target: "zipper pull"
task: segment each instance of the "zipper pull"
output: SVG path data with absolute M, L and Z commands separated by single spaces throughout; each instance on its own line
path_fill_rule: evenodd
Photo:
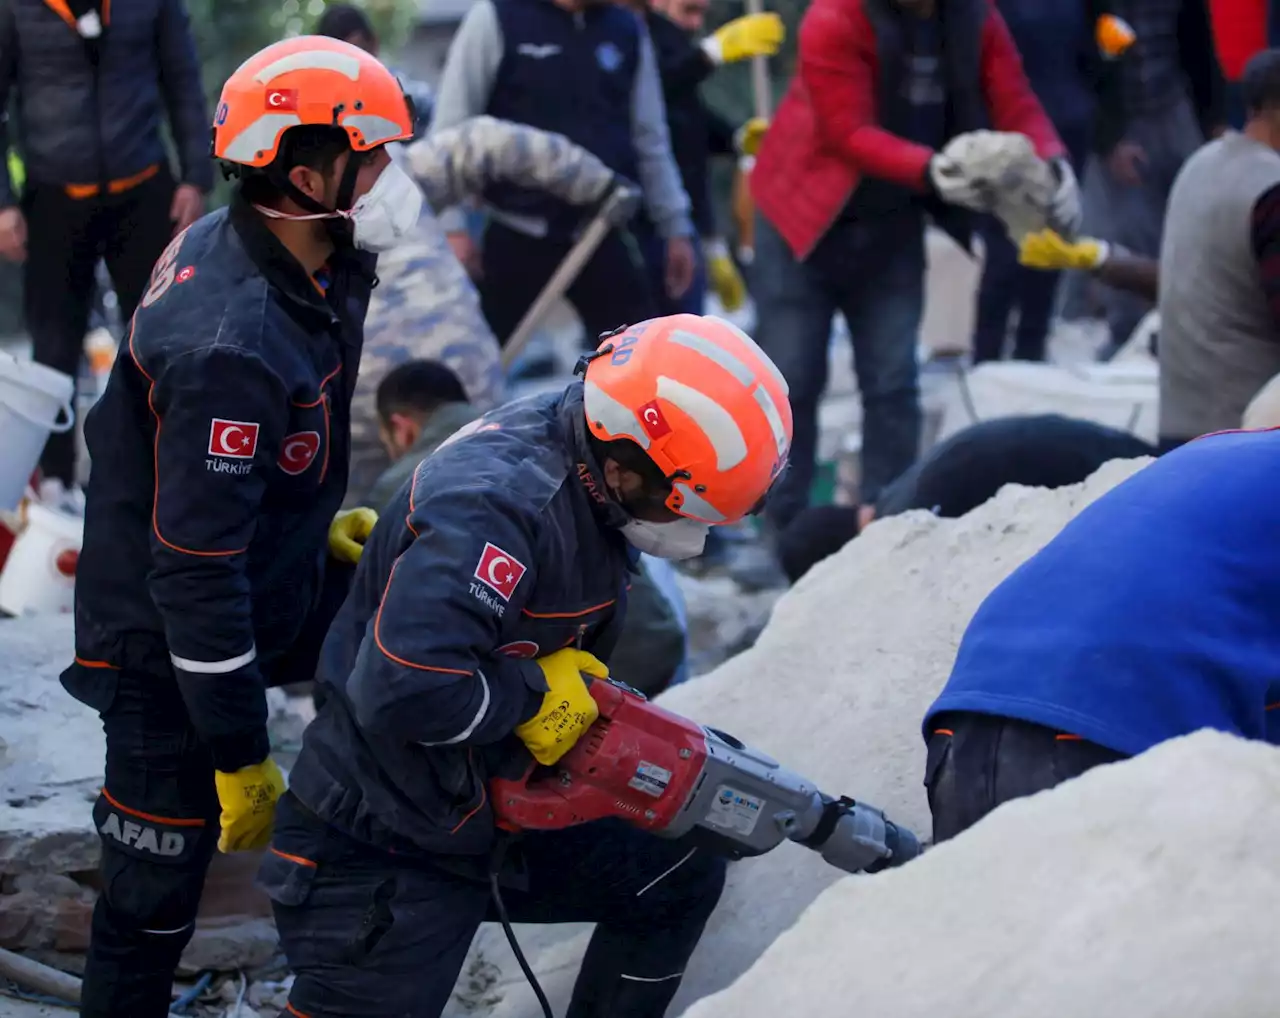
M 584 622 L 578 626 L 578 630 L 575 645 L 576 649 L 580 651 L 583 649 L 583 642 L 587 626 Z

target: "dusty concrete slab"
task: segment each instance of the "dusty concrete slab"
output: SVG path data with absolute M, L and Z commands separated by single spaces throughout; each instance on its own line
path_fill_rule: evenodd
M 5 996 L 0 996 L 0 1018 L 70 1018 L 76 1013 L 74 1008 L 55 1007 L 50 1005 L 31 1003 Z
M 0 621 L 0 944 L 11 949 L 77 952 L 87 949 L 100 842 L 92 824 L 91 809 L 100 789 L 106 747 L 99 716 L 67 695 L 57 677 L 73 656 L 73 627 L 68 615 Z M 214 858 L 206 885 L 197 932 L 184 960 L 188 969 L 256 968 L 274 956 L 276 947 L 269 900 L 252 886 L 261 853 L 245 853 Z M 310 714 L 309 704 L 273 690 L 270 695 L 272 739 L 286 765 Z
M 0 826 L 0 877 L 29 872 L 65 873 L 92 870 L 97 866 L 98 842 L 91 822 L 90 805 L 99 793 L 105 745 L 98 715 L 69 696 L 58 682 L 59 674 L 73 658 L 73 630 L 70 616 L 47 616 L 0 621 L 0 801 L 4 806 Z

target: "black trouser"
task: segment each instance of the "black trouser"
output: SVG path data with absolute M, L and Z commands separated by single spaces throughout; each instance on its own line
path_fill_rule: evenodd
M 1002 358 L 1011 314 L 1016 308 L 1018 315 L 1012 355 L 1014 360 L 1043 361 L 1061 273 L 1029 268 L 1019 264 L 1018 252 L 1002 222 L 992 215 L 979 219 L 979 230 L 984 240 L 985 260 L 977 296 L 973 341 L 973 360 L 975 364 Z M 1092 139 L 1092 122 L 1054 123 L 1068 150 L 1076 177 L 1083 179 Z
M 273 899 L 278 932 L 296 980 L 289 996 L 289 1014 L 317 1018 L 438 1018 L 450 998 L 470 944 L 481 922 L 494 919 L 488 883 L 446 871 L 430 861 L 385 853 L 344 837 L 303 809 L 290 794 L 279 803 L 273 845 L 260 870 L 259 883 Z M 504 900 L 513 923 L 597 922 L 566 1018 L 661 1018 L 672 1000 L 684 969 L 723 890 L 725 861 L 679 841 L 665 841 L 611 820 L 554 832 L 524 835 L 515 847 L 527 876 L 527 888 L 504 890 Z
M 94 273 L 99 259 L 104 259 L 116 292 L 122 322 L 127 323 L 144 293 L 152 267 L 171 238 L 173 225 L 168 216 L 175 184 L 164 167 L 152 178 L 124 192 L 100 198 L 72 199 L 61 186 L 28 183 L 21 203 L 29 227 L 24 279 L 24 305 L 27 327 L 32 339 L 34 360 L 76 378 L 94 295 Z M 40 463 L 44 474 L 70 484 L 75 476 L 76 437 L 74 429 L 49 437 Z
M 219 835 L 219 810 L 210 755 L 192 727 L 174 678 L 123 671 L 103 674 L 97 684 L 107 746 L 105 784 L 92 813 L 102 841 L 102 890 L 93 912 L 91 942 L 85 968 L 80 1014 L 89 1018 L 164 1018 L 168 1015 L 174 970 L 191 937 L 206 872 Z
M 482 249 L 483 276 L 478 283 L 483 312 L 495 336 L 504 344 L 573 245 L 525 235 L 496 222 L 490 222 L 484 234 Z M 582 319 L 587 347 L 595 348 L 600 334 L 656 316 L 643 262 L 632 241 L 616 230 L 610 232 L 564 294 Z
M 1125 755 L 1048 727 L 1000 717 L 959 711 L 934 717 L 928 745 L 925 782 L 933 820 L 933 841 L 937 844 L 963 832 L 1004 802 L 1051 788 L 1096 766 L 1125 759 Z
M 213 759 L 191 723 L 174 675 L 87 667 L 76 662 L 61 677 L 70 693 L 100 712 L 106 736 L 105 784 L 92 815 L 102 840 L 102 889 L 93 914 L 91 941 L 84 976 L 81 1014 L 90 1018 L 164 1018 L 168 1015 L 174 971 L 191 937 L 207 870 L 220 833 L 220 807 L 214 783 Z M 290 652 L 263 664 L 269 686 L 314 679 L 320 644 L 349 587 L 355 568 L 329 559 L 317 600 Z

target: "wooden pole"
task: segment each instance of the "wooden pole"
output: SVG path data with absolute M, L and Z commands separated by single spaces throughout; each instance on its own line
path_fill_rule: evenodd
M 4 949 L 0 949 L 0 973 L 24 989 L 65 1001 L 72 1005 L 79 1005 L 81 997 L 81 981 L 73 976 Z

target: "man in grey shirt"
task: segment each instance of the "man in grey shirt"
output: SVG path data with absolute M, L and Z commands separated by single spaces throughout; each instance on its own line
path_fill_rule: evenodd
M 480 113 L 562 134 L 596 155 L 619 176 L 640 183 L 649 215 L 666 242 L 666 289 L 675 298 L 691 284 L 695 263 L 688 201 L 670 147 L 664 102 L 651 43 L 641 20 L 628 10 L 597 0 L 479 0 L 471 6 L 451 45 L 437 97 L 432 131 L 448 127 Z M 572 245 L 583 215 L 549 194 L 509 185 L 496 185 L 483 194 L 490 218 L 479 253 L 466 234 L 461 210 L 451 210 L 443 217 L 455 253 L 477 279 L 485 315 L 500 342 L 507 338 Z M 655 315 L 655 304 L 636 250 L 621 231 L 608 235 L 566 294 L 581 318 L 590 343 L 602 332 Z
M 1280 369 L 1280 48 L 1258 52 L 1245 67 L 1241 85 L 1248 118 L 1241 133 L 1230 131 L 1200 149 L 1187 161 L 1171 189 L 1160 256 L 1160 410 L 1159 431 L 1163 450 L 1210 432 L 1237 428 L 1251 399 Z

